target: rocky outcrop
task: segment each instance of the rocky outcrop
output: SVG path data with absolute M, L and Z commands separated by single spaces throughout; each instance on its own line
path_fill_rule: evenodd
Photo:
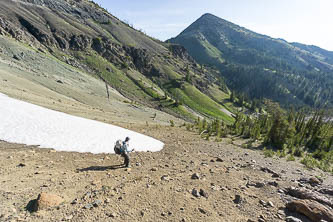
M 86 49 L 91 46 L 92 42 L 92 39 L 90 37 L 83 35 L 73 35 L 70 40 L 69 43 L 69 47 L 73 50 L 80 50 L 82 51 Z
M 48 46 L 53 46 L 55 43 L 54 39 L 48 34 L 38 28 L 29 21 L 26 19 L 22 17 L 20 17 L 18 18 L 21 25 L 33 36 L 40 42 Z
M 331 200 L 317 192 L 305 189 L 291 187 L 287 189 L 288 194 L 292 196 L 300 199 L 304 199 L 313 200 L 325 205 L 329 206 L 329 207 L 333 208 L 333 203 Z
M 322 221 L 323 220 L 329 222 L 333 222 L 333 215 L 332 210 L 319 203 L 315 201 L 309 200 L 294 200 L 296 201 L 292 201 L 287 204 L 287 208 L 291 211 L 303 214 L 309 218 L 314 222 Z
M 21 41 L 23 38 L 23 31 L 15 27 L 13 24 L 6 20 L 0 17 L 0 35 L 4 35 L 8 34 L 9 35 L 17 40 Z
M 182 46 L 177 44 L 170 44 L 168 47 L 168 48 L 174 56 L 179 58 L 189 60 L 190 62 L 194 62 L 193 58 L 190 56 L 185 47 Z

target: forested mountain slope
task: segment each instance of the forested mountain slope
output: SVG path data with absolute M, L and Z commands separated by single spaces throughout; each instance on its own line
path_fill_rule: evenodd
M 221 71 L 223 76 L 227 79 L 228 86 L 238 91 L 251 98 L 269 98 L 278 101 L 284 105 L 291 104 L 298 106 L 302 106 L 306 105 L 312 107 L 332 107 L 333 103 L 333 53 L 315 46 L 309 46 L 297 43 L 289 43 L 281 39 L 275 39 L 268 36 L 256 33 L 210 14 L 205 14 L 192 24 L 176 37 L 166 41 L 183 45 L 194 59 L 200 63 L 215 66 Z

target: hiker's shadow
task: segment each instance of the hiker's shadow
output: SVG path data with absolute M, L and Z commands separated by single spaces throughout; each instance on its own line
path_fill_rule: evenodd
M 114 170 L 118 169 L 123 168 L 126 166 L 122 164 L 120 165 L 104 166 L 91 166 L 86 168 L 78 169 L 77 170 L 78 172 L 93 171 L 99 171 Z

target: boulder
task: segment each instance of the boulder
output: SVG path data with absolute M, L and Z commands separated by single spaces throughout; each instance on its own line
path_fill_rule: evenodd
M 40 193 L 42 194 L 39 194 L 37 199 L 36 202 L 36 208 L 34 209 L 39 210 L 46 209 L 50 207 L 54 207 L 58 206 L 65 201 L 60 197 L 56 195 L 52 194 L 44 193 Z
M 306 216 L 314 222 L 317 222 L 323 220 L 329 222 L 333 222 L 333 214 L 332 210 L 319 203 L 315 201 L 309 200 L 295 200 L 290 202 L 289 202 L 286 207 L 291 211 L 295 212 L 300 213 Z

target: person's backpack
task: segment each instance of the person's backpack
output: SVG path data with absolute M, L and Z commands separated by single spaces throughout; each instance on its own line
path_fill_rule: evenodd
M 121 140 L 117 140 L 115 144 L 114 149 L 115 154 L 116 154 L 120 155 L 122 152 L 122 141 Z

